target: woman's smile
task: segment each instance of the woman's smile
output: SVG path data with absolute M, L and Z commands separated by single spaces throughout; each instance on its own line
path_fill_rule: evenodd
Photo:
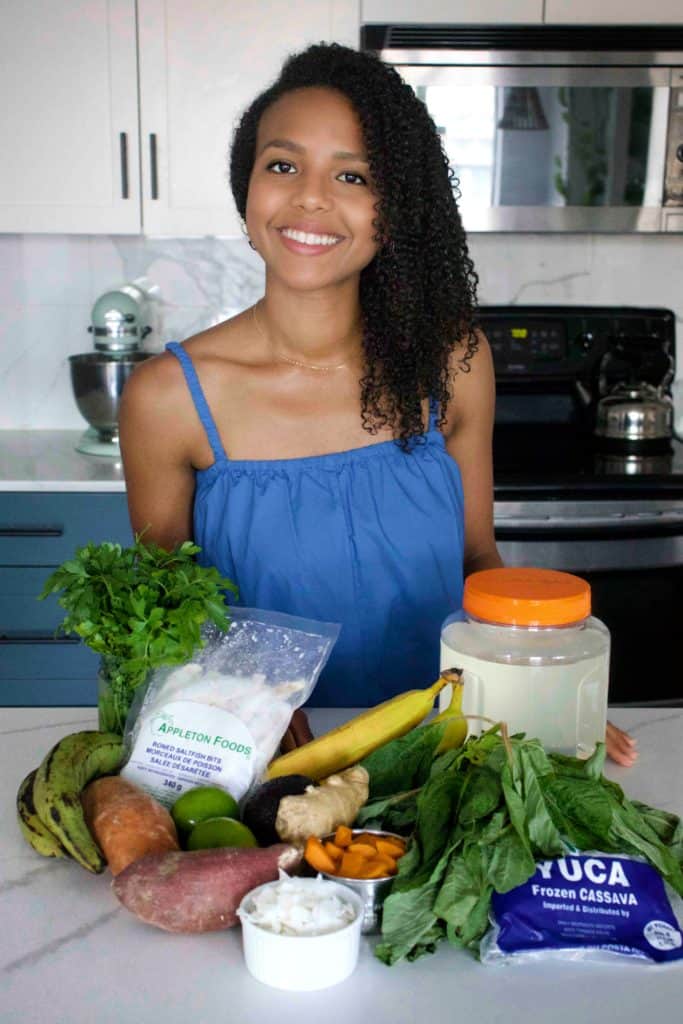
M 303 255 L 317 255 L 327 252 L 344 241 L 344 236 L 326 233 L 322 230 L 308 229 L 286 226 L 277 229 L 286 248 L 293 252 Z

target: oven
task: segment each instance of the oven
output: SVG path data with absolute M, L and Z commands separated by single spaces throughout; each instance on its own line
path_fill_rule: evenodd
M 488 307 L 480 309 L 481 325 L 490 339 L 496 370 L 497 394 L 493 452 L 496 539 L 505 565 L 534 565 L 574 572 L 590 582 L 594 614 L 605 622 L 611 633 L 610 703 L 683 706 L 683 683 L 677 667 L 678 632 L 683 624 L 683 444 L 670 434 L 645 440 L 616 442 L 595 435 L 598 404 L 619 384 L 619 374 L 642 376 L 667 402 L 674 370 L 675 318 L 669 310 L 601 307 Z M 614 358 L 614 352 L 639 354 L 637 370 Z

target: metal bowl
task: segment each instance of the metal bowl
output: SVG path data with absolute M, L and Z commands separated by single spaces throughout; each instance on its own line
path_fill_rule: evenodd
M 118 442 L 118 412 L 121 397 L 125 383 L 138 364 L 152 355 L 146 352 L 134 352 L 119 356 L 98 351 L 69 356 L 72 385 L 77 406 L 82 416 L 97 431 L 101 442 Z
M 354 879 L 324 872 L 320 872 L 323 876 L 346 886 L 359 895 L 363 902 L 363 920 L 361 930 L 362 934 L 376 933 L 380 930 L 382 905 L 396 876 L 387 876 L 382 878 L 368 880 Z M 403 844 L 407 843 L 405 837 L 387 831 L 368 829 L 353 829 L 352 834 L 354 839 L 362 834 L 373 835 L 400 840 Z M 323 836 L 322 841 L 333 841 L 334 834 Z

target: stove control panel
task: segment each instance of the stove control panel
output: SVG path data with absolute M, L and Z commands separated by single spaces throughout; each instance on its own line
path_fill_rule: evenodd
M 596 381 L 608 363 L 614 372 L 628 375 L 629 360 L 635 361 L 641 369 L 647 364 L 647 376 L 660 378 L 651 382 L 657 385 L 672 368 L 675 349 L 675 317 L 670 310 L 622 307 L 484 306 L 479 309 L 479 322 L 490 343 L 498 381 L 511 381 L 535 378 L 565 380 Z
M 535 321 L 522 317 L 516 318 L 496 318 L 484 326 L 491 348 L 495 365 L 510 373 L 529 371 L 538 365 L 557 365 L 565 361 L 567 356 L 567 325 L 557 320 Z

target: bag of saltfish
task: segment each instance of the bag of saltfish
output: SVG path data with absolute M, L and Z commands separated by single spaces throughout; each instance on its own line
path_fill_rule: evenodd
M 123 736 L 128 759 L 120 774 L 169 808 L 185 789 L 212 784 L 228 791 L 239 802 L 260 779 L 287 729 L 292 713 L 309 698 L 339 633 L 339 625 L 255 609 L 231 608 L 229 629 L 224 632 L 207 625 L 203 635 L 204 645 L 189 662 L 177 667 L 164 667 L 153 672 L 143 695 L 132 706 Z
M 490 913 L 491 927 L 481 941 L 480 956 L 484 964 L 509 963 L 548 959 L 661 963 L 683 958 L 683 903 L 652 866 L 640 859 L 630 856 L 592 852 L 568 854 L 561 858 L 540 862 L 534 875 L 525 883 L 504 894 L 493 893 Z

